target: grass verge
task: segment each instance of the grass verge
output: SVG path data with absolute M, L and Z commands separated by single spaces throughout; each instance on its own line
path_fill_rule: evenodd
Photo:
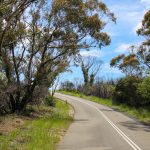
M 66 130 L 69 126 L 70 124 L 73 120 L 72 116 L 70 112 L 71 107 L 67 104 L 64 102 L 57 100 L 56 102 L 56 106 L 55 108 L 51 108 L 47 106 L 36 106 L 32 107 L 32 113 L 28 116 L 19 115 L 14 115 L 2 117 L 0 119 L 0 149 L 5 150 L 55 150 L 59 141 L 64 134 Z
M 105 105 L 112 108 L 116 110 L 124 113 L 131 117 L 133 117 L 141 122 L 146 124 L 150 124 L 150 111 L 146 109 L 142 108 L 136 108 L 130 107 L 126 105 L 121 105 L 123 104 L 117 105 L 112 103 L 112 100 L 99 98 L 94 96 L 87 96 L 83 94 L 79 93 L 64 91 L 58 91 L 58 92 L 69 95 L 78 97 L 86 99 L 97 103 Z

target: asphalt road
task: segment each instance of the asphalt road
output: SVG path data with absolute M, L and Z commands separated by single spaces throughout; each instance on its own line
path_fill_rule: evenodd
M 79 98 L 56 93 L 55 96 L 56 97 L 66 101 L 71 104 L 74 108 L 75 112 L 75 116 L 74 117 L 75 121 L 73 122 L 62 140 L 59 144 L 58 146 L 58 150 L 150 150 L 150 126 L 146 126 L 141 124 L 135 120 L 123 114 L 113 110 L 105 106 L 89 101 Z

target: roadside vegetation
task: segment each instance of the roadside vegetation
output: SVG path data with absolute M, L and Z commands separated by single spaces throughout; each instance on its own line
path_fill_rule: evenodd
M 69 106 L 62 102 L 53 100 L 54 93 L 56 89 L 56 82 L 60 74 L 69 70 L 70 64 L 77 63 L 80 58 L 80 50 L 87 50 L 93 47 L 97 47 L 101 48 L 110 44 L 111 40 L 109 34 L 103 31 L 108 22 L 116 23 L 116 19 L 114 15 L 105 4 L 105 3 L 93 0 L 51 0 L 0 0 L 0 149 L 6 150 L 9 149 L 23 149 L 28 150 L 55 149 L 57 143 L 72 120 L 72 118 L 69 114 Z M 87 38 L 90 38 L 91 43 L 87 42 Z
M 100 61 L 96 63 L 96 59 L 88 57 L 82 60 L 80 65 L 83 76 L 83 82 L 79 82 L 79 79 L 72 81 L 74 82 L 66 81 L 60 84 L 60 90 L 64 91 L 68 94 L 85 98 L 95 102 L 97 102 L 127 113 L 133 116 L 146 123 L 150 123 L 150 37 L 150 27 L 149 29 L 150 21 L 150 10 L 145 13 L 143 20 L 141 28 L 137 30 L 137 34 L 146 39 L 137 46 L 132 45 L 129 49 L 129 54 L 121 54 L 117 56 L 110 61 L 110 66 L 117 68 L 123 73 L 124 73 L 124 77 L 114 80 L 115 79 L 108 80 L 104 80 L 100 78 L 95 78 L 102 65 Z
M 8 0 L 0 0 L 0 127 L 0 149 L 42 149 L 48 149 L 54 146 L 58 141 L 63 129 L 67 127 L 71 120 L 68 114 L 69 106 L 61 102 L 57 101 L 55 106 L 55 101 L 53 101 L 53 97 L 56 90 L 56 82 L 60 74 L 69 71 L 72 65 L 81 67 L 85 83 L 81 84 L 68 82 L 61 83 L 61 89 L 67 91 L 74 91 L 89 96 L 97 96 L 92 99 L 98 101 L 97 97 L 105 99 L 112 99 L 112 101 L 106 101 L 101 99 L 104 103 L 122 105 L 135 109 L 141 109 L 149 113 L 150 100 L 149 89 L 150 81 L 149 77 L 150 73 L 150 41 L 149 37 L 150 33 L 149 25 L 150 11 L 146 13 L 143 20 L 141 29 L 137 31 L 138 35 L 142 36 L 146 39 L 139 47 L 133 46 L 129 55 L 121 55 L 112 59 L 110 65 L 119 69 L 127 76 L 124 79 L 104 81 L 99 78 L 96 78 L 102 66 L 102 61 L 93 57 L 83 58 L 80 53 L 83 49 L 88 51 L 94 48 L 101 49 L 111 43 L 111 39 L 109 35 L 104 29 L 108 23 L 116 23 L 116 18 L 114 14 L 102 1 L 94 0 Z
M 103 2 L 92 0 L 88 1 L 80 0 L 55 0 L 51 1 L 45 0 L 8 0 L 6 1 L 2 0 L 0 3 L 0 84 L 0 114 L 4 114 L 20 112 L 26 108 L 28 104 L 36 101 L 38 103 L 39 99 L 46 96 L 48 89 L 52 87 L 59 74 L 67 71 L 71 62 L 76 62 L 79 57 L 79 53 L 81 49 L 87 49 L 98 46 L 100 48 L 110 44 L 111 40 L 108 34 L 103 31 L 108 21 L 111 22 L 117 21 L 114 15 Z M 90 38 L 91 43 L 87 42 L 87 37 Z M 101 16 L 104 16 L 104 20 Z
M 43 149 L 44 150 L 48 149 L 51 150 L 55 150 L 57 146 L 57 144 L 65 133 L 70 124 L 73 120 L 70 106 L 64 102 L 57 99 L 55 101 L 55 107 L 51 107 L 47 105 L 32 106 L 28 106 L 28 108 L 24 114 L 16 115 L 18 114 L 9 115 L 1 117 L 0 118 L 0 149 L 7 150 L 11 149 L 20 150 L 39 150 Z
M 88 96 L 82 93 L 80 93 L 73 91 L 67 91 L 59 90 L 61 91 L 57 91 L 60 93 L 69 95 L 74 96 L 85 99 L 91 101 L 107 106 L 113 108 L 115 110 L 123 113 L 140 121 L 145 124 L 150 124 L 150 110 L 148 109 L 146 109 L 142 107 L 138 108 L 129 106 L 125 104 L 120 104 L 112 103 L 114 102 L 110 99 L 105 99 L 94 96 Z

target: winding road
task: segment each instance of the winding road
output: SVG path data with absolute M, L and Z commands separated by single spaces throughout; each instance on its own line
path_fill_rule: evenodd
M 74 122 L 72 123 L 64 137 L 58 146 L 58 150 L 150 150 L 150 126 L 146 126 L 131 118 L 125 115 L 110 108 L 84 99 L 66 95 L 57 93 L 56 92 L 55 97 L 56 97 L 63 100 L 68 102 L 69 103 L 73 106 L 75 111 Z

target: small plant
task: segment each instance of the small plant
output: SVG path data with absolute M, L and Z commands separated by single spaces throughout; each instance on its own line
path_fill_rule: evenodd
M 49 96 L 45 98 L 44 101 L 44 102 L 46 105 L 54 107 L 56 102 L 55 103 L 55 98 L 53 96 Z

